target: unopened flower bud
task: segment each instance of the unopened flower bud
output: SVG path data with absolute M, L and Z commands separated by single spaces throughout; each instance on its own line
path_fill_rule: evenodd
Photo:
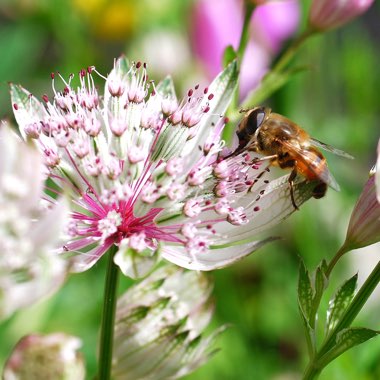
M 309 23 L 312 28 L 319 30 L 328 30 L 339 27 L 364 13 L 372 4 L 374 0 L 314 0 L 312 3 L 309 15 Z
M 344 244 L 344 250 L 347 251 L 364 247 L 380 241 L 380 204 L 376 196 L 375 175 L 371 175 L 364 188 L 358 200 L 352 213 L 347 232 L 346 240 Z
M 85 370 L 83 358 L 77 351 L 81 344 L 79 338 L 61 333 L 55 333 L 46 336 L 36 335 L 31 335 L 23 337 L 16 345 L 4 368 L 3 377 L 4 380 L 38 380 L 43 379 L 80 380 L 85 379 Z

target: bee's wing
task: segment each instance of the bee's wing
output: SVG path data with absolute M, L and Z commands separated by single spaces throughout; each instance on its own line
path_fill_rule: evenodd
M 330 171 L 327 166 L 327 164 L 326 163 L 323 170 L 316 173 L 319 179 L 325 183 L 330 187 L 336 191 L 340 191 L 340 187 L 336 180 Z
M 311 139 L 311 145 L 322 149 L 335 154 L 349 159 L 353 159 L 354 157 L 347 153 L 341 150 L 324 143 L 316 139 L 312 138 Z
M 282 142 L 282 143 L 292 155 L 296 160 L 302 163 L 320 180 L 325 183 L 333 189 L 340 192 L 340 187 L 328 168 L 326 161 L 321 165 L 320 158 L 314 151 L 304 150 L 285 141 Z

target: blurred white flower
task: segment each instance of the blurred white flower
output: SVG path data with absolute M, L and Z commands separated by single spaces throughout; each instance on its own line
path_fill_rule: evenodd
M 85 369 L 83 359 L 81 355 L 76 351 L 81 347 L 81 342 L 79 338 L 61 333 L 56 333 L 45 336 L 37 335 L 29 335 L 22 338 L 15 347 L 4 368 L 3 376 L 3 380 L 81 380 L 85 379 Z
M 33 146 L 22 141 L 5 122 L 0 127 L 0 319 L 5 318 L 18 309 L 28 305 L 56 289 L 63 281 L 65 273 L 65 266 L 63 261 L 50 251 L 58 242 L 58 238 L 63 225 L 67 210 L 63 202 L 55 205 L 42 204 L 41 199 L 43 192 L 45 177 L 43 173 L 44 167 L 40 153 Z
M 135 48 L 136 52 L 140 52 L 153 71 L 153 74 L 164 76 L 169 72 L 174 76 L 183 74 L 184 70 L 189 64 L 191 61 L 191 53 L 185 37 L 177 31 L 169 29 L 162 28 L 149 33 L 140 40 L 137 41 Z
M 178 265 L 194 270 L 211 270 L 225 266 L 251 253 L 270 240 L 254 241 L 257 234 L 267 230 L 294 212 L 287 175 L 275 181 L 269 181 L 269 168 L 262 162 L 255 162 L 248 152 L 232 156 L 221 137 L 226 120 L 221 116 L 226 111 L 234 91 L 238 75 L 235 62 L 228 66 L 207 89 L 195 85 L 181 101 L 177 99 L 171 79 L 167 78 L 157 85 L 149 81 L 146 66 L 138 62 L 130 65 L 125 58 L 120 58 L 106 80 L 104 97 L 99 94 L 94 82 L 95 67 L 80 71 L 80 85 L 76 90 L 71 86 L 72 76 L 61 92 L 54 89 L 53 103 L 44 95 L 45 106 L 20 86 L 11 85 L 12 103 L 21 134 L 35 139 L 44 157 L 51 178 L 57 186 L 69 188 L 72 208 L 71 219 L 67 227 L 68 238 L 61 251 L 74 253 L 74 271 L 88 270 L 113 245 L 120 247 L 114 259 L 125 274 L 134 277 L 144 276 L 155 263 L 158 255 Z M 297 205 L 310 198 L 313 185 L 304 181 L 294 184 Z
M 113 377 L 118 380 L 154 380 L 175 379 L 183 376 L 193 371 L 208 360 L 213 353 L 213 343 L 220 330 L 216 331 L 208 337 L 200 336 L 212 317 L 212 306 L 210 302 L 211 285 L 203 274 L 192 271 L 185 271 L 171 265 L 167 265 L 155 272 L 142 282 L 130 288 L 119 300 L 117 306 L 114 343 L 113 366 Z

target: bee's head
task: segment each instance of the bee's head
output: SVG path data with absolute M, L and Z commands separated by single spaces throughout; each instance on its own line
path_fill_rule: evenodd
M 247 112 L 246 116 L 244 117 L 240 123 L 237 131 L 237 135 L 240 141 L 244 141 L 248 142 L 253 136 L 257 130 L 263 123 L 266 117 L 271 111 L 269 108 L 263 107 L 256 107 Z

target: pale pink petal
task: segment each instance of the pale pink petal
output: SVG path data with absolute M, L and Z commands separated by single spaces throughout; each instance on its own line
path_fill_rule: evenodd
M 222 268 L 242 259 L 268 243 L 274 240 L 273 238 L 268 238 L 268 239 L 230 247 L 210 249 L 206 254 L 198 254 L 192 257 L 187 250 L 179 246 L 174 247 L 168 246 L 163 247 L 162 252 L 162 257 L 171 262 L 184 268 L 194 270 L 209 271 Z

